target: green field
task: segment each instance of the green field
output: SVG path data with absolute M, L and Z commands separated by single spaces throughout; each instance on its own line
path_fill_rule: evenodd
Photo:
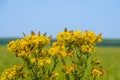
M 107 72 L 108 73 L 99 80 L 120 80 L 120 75 L 119 77 L 120 73 L 120 61 L 119 63 L 120 59 L 119 57 L 120 55 L 120 47 L 98 47 L 96 54 L 95 53 L 93 57 L 95 58 L 99 58 L 101 62 L 102 67 L 103 65 L 103 70 L 104 68 Z M 16 58 L 14 54 L 13 56 L 13 53 L 12 53 L 8 51 L 7 52 L 6 46 L 0 46 L 0 76 L 1 74 L 5 69 L 13 67 L 13 65 L 22 63 L 22 60 L 20 58 Z

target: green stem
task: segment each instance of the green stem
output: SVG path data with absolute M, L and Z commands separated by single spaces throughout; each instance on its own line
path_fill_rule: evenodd
M 62 62 L 64 66 L 65 64 L 65 62 L 63 58 L 62 57 Z
M 69 74 L 66 74 L 65 77 L 66 80 L 70 80 L 70 78 Z
M 56 55 L 54 58 L 53 56 L 54 64 L 53 62 L 53 67 L 49 75 L 51 78 L 52 73 L 55 69 L 57 65 L 58 61 Z

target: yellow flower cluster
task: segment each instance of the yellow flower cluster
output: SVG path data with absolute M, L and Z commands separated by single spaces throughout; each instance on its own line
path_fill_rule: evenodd
M 82 45 L 81 47 L 81 51 L 84 53 L 90 53 L 95 52 L 95 49 L 93 45 Z
M 40 49 L 41 48 L 45 46 L 50 44 L 50 38 L 46 37 L 45 33 L 44 35 L 40 35 L 40 31 L 38 34 L 39 35 L 34 35 L 36 34 L 32 31 L 30 36 L 26 36 L 24 33 L 24 39 L 17 40 L 15 41 L 11 41 L 8 45 L 8 50 L 12 51 L 16 53 L 16 56 L 21 57 L 29 57 L 29 54 L 32 53 L 38 53 Z
M 32 64 L 36 63 L 37 64 L 40 66 L 45 66 L 43 65 L 50 64 L 51 63 L 51 59 L 49 58 L 44 58 L 38 59 L 32 58 L 30 59 Z
M 32 58 L 30 59 L 31 63 L 35 63 L 36 61 L 36 59 L 34 58 Z
M 59 74 L 58 72 L 57 72 L 53 72 L 51 77 L 54 78 L 60 75 Z
M 64 58 L 68 55 L 67 54 L 64 43 L 58 42 L 53 42 L 52 46 L 48 51 L 49 54 L 53 56 L 57 56 L 63 58 Z
M 31 36 L 25 36 L 25 40 L 27 41 L 29 45 L 33 45 L 30 47 L 34 47 L 33 46 L 37 48 L 41 48 L 42 47 L 50 44 L 50 38 L 47 38 L 44 33 L 44 35 L 36 35 L 31 33 Z
M 103 35 L 101 34 L 100 34 L 97 36 L 94 32 L 90 31 L 85 31 L 83 34 L 80 30 L 74 31 L 73 30 L 69 31 L 66 29 L 65 28 L 64 32 L 60 32 L 57 36 L 58 43 L 59 42 L 61 42 L 65 44 L 66 45 L 73 45 L 75 48 L 76 46 L 80 48 L 83 53 L 91 53 L 95 51 L 95 48 L 94 48 L 97 42 L 101 42 L 102 40 L 101 36 Z
M 77 44 L 81 44 L 82 42 L 82 32 L 79 30 L 75 31 L 71 30 L 72 31 L 67 31 L 67 30 L 66 28 L 64 32 L 60 32 L 57 36 L 57 40 L 60 42 L 65 43 L 71 43 L 74 44 L 72 43 Z
M 46 64 L 50 64 L 51 63 L 51 59 L 50 58 L 46 58 L 44 59 L 38 59 L 38 65 L 43 66 Z
M 102 66 L 101 66 L 97 69 L 93 69 L 92 72 L 93 77 L 99 77 L 105 74 L 106 72 L 102 70 Z
M 16 65 L 11 69 L 7 69 L 4 73 L 3 72 L 1 77 L 0 80 L 8 80 L 6 79 L 10 80 L 14 80 L 20 77 L 27 77 L 27 75 L 26 74 L 22 72 L 22 70 L 24 66 L 22 65 L 16 66 Z
M 66 65 L 68 64 L 64 65 L 62 68 L 62 70 L 65 74 L 69 74 L 73 72 L 74 72 L 74 68 L 75 68 L 73 64 L 71 65 Z
M 100 64 L 100 60 L 98 59 L 94 60 L 92 60 L 91 63 L 93 65 L 99 65 Z

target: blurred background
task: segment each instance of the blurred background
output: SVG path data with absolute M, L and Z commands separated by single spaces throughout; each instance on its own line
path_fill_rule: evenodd
M 7 68 L 8 68 L 14 65 L 12 64 L 17 64 L 22 61 L 15 58 L 12 54 L 7 54 L 9 53 L 6 48 L 6 43 L 7 45 L 9 41 L 18 39 L 19 38 L 23 38 L 23 32 L 27 34 L 28 35 L 30 35 L 30 31 L 34 31 L 36 34 L 39 30 L 43 35 L 46 31 L 47 32 L 47 36 L 52 35 L 53 39 L 54 40 L 55 40 L 56 34 L 59 32 L 63 31 L 65 27 L 69 30 L 80 30 L 83 32 L 87 30 L 91 30 L 97 34 L 102 33 L 103 37 L 103 42 L 98 44 L 99 48 L 97 52 L 97 56 L 101 59 L 102 62 L 101 62 L 103 66 L 107 72 L 107 74 L 104 78 L 99 80 L 120 80 L 120 62 L 119 64 L 120 58 L 119 59 L 120 53 L 120 0 L 0 0 L 0 64 L 0 74 Z

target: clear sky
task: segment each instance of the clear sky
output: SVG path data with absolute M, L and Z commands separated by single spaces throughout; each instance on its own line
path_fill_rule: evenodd
M 0 38 L 5 37 L 23 37 L 22 33 L 24 32 L 28 35 L 30 34 L 31 30 L 35 31 L 36 33 L 39 31 L 42 33 L 47 32 L 47 35 L 51 35 L 52 34 L 54 38 L 55 36 L 58 32 L 63 31 L 66 26 L 69 30 L 73 29 L 74 30 L 78 30 L 78 29 L 84 32 L 85 30 L 89 30 L 93 31 L 97 34 L 101 32 L 103 33 L 103 38 L 120 38 L 120 0 L 0 0 Z

